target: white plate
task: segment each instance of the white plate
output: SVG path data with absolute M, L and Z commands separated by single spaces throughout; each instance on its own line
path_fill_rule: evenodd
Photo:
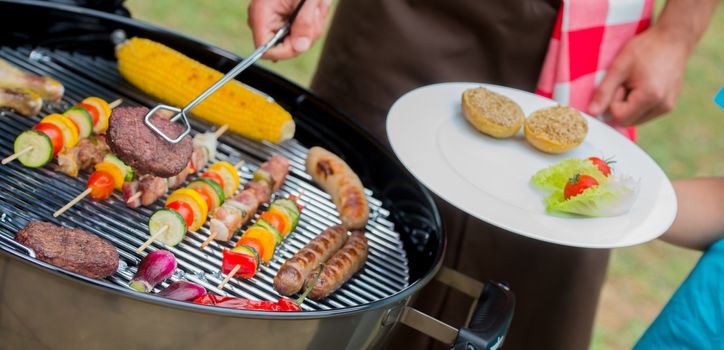
M 518 103 L 527 115 L 540 108 L 555 105 L 555 101 L 520 90 L 493 85 L 473 83 L 442 83 L 418 88 L 404 95 L 392 106 L 387 118 L 387 132 L 392 148 L 404 165 L 427 187 L 451 204 L 480 219 L 515 233 L 548 242 L 578 247 L 605 248 L 634 245 L 654 239 L 666 231 L 673 221 L 677 210 L 675 193 L 669 180 L 657 164 L 635 144 L 605 124 L 588 116 L 589 132 L 583 144 L 575 149 L 562 155 L 549 155 L 536 150 L 526 142 L 521 131 L 515 138 L 501 140 L 492 138 L 477 131 L 464 118 L 461 111 L 461 95 L 465 89 L 482 86 L 509 97 Z M 590 218 L 548 214 L 545 209 L 544 194 L 530 185 L 529 180 L 537 171 L 567 158 L 586 158 L 590 156 L 615 157 L 614 171 L 641 179 L 638 198 L 629 212 L 618 217 Z

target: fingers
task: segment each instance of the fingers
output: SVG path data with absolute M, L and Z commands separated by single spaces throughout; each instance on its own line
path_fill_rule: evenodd
M 319 22 L 321 22 L 321 10 L 320 8 L 321 0 L 307 0 L 302 7 L 292 25 L 290 35 L 292 47 L 296 53 L 301 53 L 307 51 L 311 46 L 311 45 L 319 36 L 318 30 Z
M 589 106 L 588 113 L 594 116 L 599 116 L 609 107 L 614 98 L 616 93 L 623 85 L 630 73 L 630 65 L 627 56 L 620 55 L 612 64 L 601 83 L 596 90 Z
M 632 126 L 643 122 L 645 117 L 653 116 L 660 108 L 660 101 L 648 91 L 642 88 L 638 88 L 631 91 L 628 95 L 625 100 L 619 101 L 614 101 L 610 106 L 609 110 L 615 122 L 622 126 Z
M 307 0 L 300 10 L 290 30 L 290 34 L 280 43 L 266 52 L 263 58 L 277 60 L 292 58 L 308 50 L 315 41 L 322 35 L 327 16 L 329 12 L 330 0 Z M 276 1 L 262 0 L 252 0 L 248 9 L 248 24 L 253 33 L 254 43 L 257 48 L 273 37 L 277 30 L 283 26 L 298 4 L 300 0 L 280 0 Z

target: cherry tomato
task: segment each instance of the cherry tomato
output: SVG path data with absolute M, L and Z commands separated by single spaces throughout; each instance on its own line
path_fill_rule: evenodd
M 200 188 L 194 188 L 195 191 L 198 192 L 203 199 L 206 203 L 208 208 L 210 209 L 213 208 L 213 202 L 212 198 L 207 192 Z
M 98 109 L 94 106 L 89 104 L 83 103 L 79 103 L 75 106 L 81 107 L 87 110 L 90 114 L 91 115 L 94 127 L 97 125 L 99 118 L 99 113 Z
M 235 247 L 237 247 L 241 245 L 246 245 L 256 250 L 257 253 L 259 257 L 263 256 L 264 252 L 264 249 L 262 243 L 258 240 L 260 239 L 249 237 L 243 237 L 239 239 L 240 240 L 236 243 Z
M 192 209 L 190 205 L 182 201 L 175 201 L 166 205 L 166 207 L 174 210 L 180 214 L 184 219 L 186 223 L 187 227 L 191 227 L 194 218 L 194 214 Z
M 603 175 L 607 177 L 611 174 L 611 169 L 609 165 L 611 162 L 604 161 L 603 159 L 596 157 L 591 157 L 589 158 L 588 158 L 593 164 L 597 166 Z
M 599 184 L 597 180 L 591 176 L 583 174 L 577 174 L 567 182 L 564 189 L 564 198 L 567 200 L 582 193 L 586 190 L 592 187 L 598 186 Z
M 62 132 L 59 127 L 50 123 L 39 123 L 33 128 L 42 132 L 47 135 L 50 139 L 53 146 L 53 156 L 55 157 L 62 148 L 64 144 L 64 140 Z
M 206 171 L 200 176 L 203 178 L 207 178 L 212 180 L 218 183 L 223 190 L 224 187 L 224 182 L 222 178 L 218 173 L 211 171 Z
M 91 189 L 89 196 L 93 199 L 100 200 L 108 199 L 113 192 L 115 184 L 114 181 L 114 177 L 110 173 L 103 171 L 94 171 L 88 179 L 87 183 L 87 187 Z
M 280 217 L 280 214 L 269 211 L 266 211 L 259 217 L 269 222 L 277 231 L 281 233 L 284 232 L 285 227 L 285 223 L 283 218 Z

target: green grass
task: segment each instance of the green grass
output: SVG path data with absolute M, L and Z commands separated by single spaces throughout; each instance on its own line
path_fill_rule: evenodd
M 724 136 L 724 112 L 712 102 L 713 96 L 724 83 L 724 47 L 721 36 L 724 31 L 724 6 L 718 6 L 708 31 L 689 61 L 677 108 L 666 116 L 648 123 L 640 128 L 640 144 L 662 167 L 671 178 L 698 176 L 724 175 Z M 641 335 L 691 269 L 699 254 L 671 246 L 661 242 L 653 242 L 648 244 L 614 250 L 597 317 L 591 349 L 629 349 Z M 134 17 L 188 34 L 244 56 L 253 50 L 253 42 L 247 24 L 246 8 L 249 0 L 193 1 L 180 2 L 168 0 L 147 1 L 129 0 L 127 4 Z M 321 52 L 321 43 L 317 43 L 309 52 L 296 59 L 276 63 L 265 61 L 263 65 L 300 84 L 308 86 Z

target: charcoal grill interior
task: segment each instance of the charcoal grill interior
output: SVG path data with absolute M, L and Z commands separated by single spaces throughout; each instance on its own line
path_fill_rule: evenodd
M 247 163 L 239 170 L 244 183 L 260 163 L 277 153 L 289 158 L 291 166 L 290 173 L 278 196 L 305 192 L 301 202 L 305 205 L 298 228 L 284 240 L 270 264 L 262 268 L 253 280 L 233 280 L 222 291 L 215 287 L 223 278 L 219 271 L 222 247 L 230 248 L 238 235 L 229 243 L 214 242 L 203 251 L 198 248 L 208 234 L 208 224 L 197 233 L 189 233 L 184 241 L 174 248 L 155 243 L 147 250 L 170 249 L 178 259 L 179 267 L 171 280 L 186 280 L 201 284 L 213 293 L 262 300 L 272 300 L 278 297 L 272 286 L 273 277 L 282 263 L 320 231 L 339 221 L 330 197 L 314 185 L 303 169 L 307 148 L 316 145 L 324 146 L 345 158 L 362 178 L 370 204 L 371 216 L 366 232 L 370 242 L 369 258 L 362 272 L 329 298 L 319 301 L 306 300 L 301 307 L 306 311 L 340 310 L 359 307 L 397 295 L 411 285 L 425 283 L 423 277 L 440 264 L 444 244 L 439 216 L 428 193 L 420 187 L 393 157 L 358 126 L 329 106 L 304 90 L 259 67 L 254 67 L 239 77 L 243 82 L 269 95 L 293 114 L 298 127 L 296 138 L 280 145 L 251 141 L 229 131 L 221 137 L 216 159 L 235 163 L 243 159 Z M 110 32 L 117 29 L 163 42 L 220 70 L 228 70 L 239 58 L 204 44 L 150 27 L 99 20 L 88 23 L 74 19 L 73 25 L 59 26 L 66 14 L 50 12 L 51 18 L 34 23 L 56 23 L 36 34 L 2 27 L 0 57 L 27 71 L 56 78 L 64 84 L 66 92 L 61 103 L 44 107 L 42 114 L 64 111 L 66 107 L 93 94 L 109 101 L 123 97 L 124 105 L 153 106 L 158 102 L 131 86 L 118 75 L 112 55 Z M 30 220 L 42 220 L 80 228 L 103 237 L 117 247 L 122 261 L 118 271 L 105 281 L 125 288 L 142 256 L 133 251 L 148 238 L 146 223 L 151 213 L 162 205 L 162 200 L 146 208 L 128 209 L 116 191 L 111 200 L 101 202 L 85 199 L 57 219 L 51 213 L 85 189 L 86 172 L 75 178 L 51 171 L 51 165 L 38 169 L 25 168 L 16 161 L 0 168 L 0 233 L 11 237 Z M 0 114 L 0 156 L 11 155 L 15 136 L 36 124 L 40 118 L 27 118 L 4 109 Z M 214 128 L 197 119 L 192 119 L 193 134 Z M 87 31 L 89 25 L 97 27 L 97 35 L 79 37 L 74 34 L 79 27 Z

